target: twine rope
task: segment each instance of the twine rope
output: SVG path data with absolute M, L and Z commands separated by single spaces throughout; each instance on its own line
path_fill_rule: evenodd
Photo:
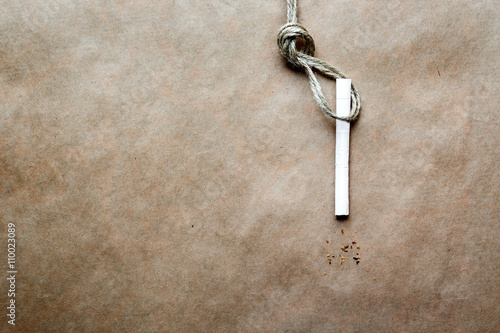
M 297 22 L 297 0 L 287 0 L 287 23 L 280 28 L 277 39 L 278 46 L 282 55 L 292 67 L 303 70 L 307 73 L 313 95 L 318 105 L 327 117 L 348 121 L 354 121 L 358 116 L 360 111 L 361 103 L 359 95 L 354 85 L 352 85 L 351 92 L 351 109 L 349 115 L 346 117 L 337 116 L 331 109 L 328 104 L 313 70 L 318 72 L 329 78 L 335 79 L 342 78 L 347 78 L 347 76 L 334 66 L 317 58 L 314 57 L 315 45 L 313 38 L 310 36 L 306 28 Z M 297 39 L 303 39 L 304 45 L 299 51 L 297 48 Z

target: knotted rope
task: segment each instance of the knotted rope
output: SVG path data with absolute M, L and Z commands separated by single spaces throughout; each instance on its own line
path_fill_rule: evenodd
M 277 42 L 282 55 L 288 62 L 293 67 L 304 70 L 308 75 L 311 88 L 314 97 L 318 105 L 328 117 L 349 121 L 354 121 L 359 115 L 361 104 L 360 98 L 356 88 L 352 84 L 351 95 L 351 109 L 349 115 L 346 117 L 337 116 L 330 108 L 323 93 L 320 85 L 313 71 L 314 70 L 332 79 L 347 78 L 347 76 L 334 66 L 314 57 L 315 46 L 313 38 L 309 34 L 305 27 L 297 22 L 297 9 L 296 0 L 287 0 L 287 23 L 280 28 L 278 35 Z M 297 50 L 296 44 L 298 37 L 306 43 L 301 50 Z

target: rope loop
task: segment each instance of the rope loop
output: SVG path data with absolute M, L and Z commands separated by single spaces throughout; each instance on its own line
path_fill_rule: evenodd
M 359 115 L 361 104 L 359 93 L 353 84 L 351 90 L 351 109 L 348 117 L 339 117 L 331 110 L 321 89 L 321 87 L 314 73 L 316 71 L 329 78 L 335 79 L 342 78 L 347 78 L 347 76 L 334 66 L 319 59 L 314 57 L 315 48 L 315 44 L 313 39 L 308 32 L 306 28 L 297 22 L 297 9 L 296 0 L 287 0 L 287 23 L 280 28 L 277 38 L 277 43 L 282 55 L 293 68 L 304 70 L 308 76 L 312 92 L 317 104 L 320 107 L 327 117 L 348 121 L 354 121 Z M 304 44 L 299 51 L 297 49 L 297 42 L 301 39 Z

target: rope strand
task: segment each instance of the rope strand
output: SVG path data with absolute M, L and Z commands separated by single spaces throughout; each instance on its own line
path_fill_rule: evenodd
M 348 121 L 354 121 L 359 115 L 361 104 L 359 94 L 354 85 L 352 85 L 351 92 L 351 109 L 349 115 L 346 117 L 337 116 L 331 109 L 328 104 L 313 70 L 318 72 L 329 78 L 335 79 L 342 78 L 347 78 L 347 76 L 334 66 L 317 58 L 314 57 L 315 47 L 314 40 L 309 34 L 306 28 L 297 22 L 297 0 L 287 0 L 287 23 L 280 28 L 278 35 L 277 42 L 282 55 L 288 62 L 293 67 L 304 70 L 308 75 L 311 88 L 316 102 L 326 116 L 337 119 Z M 297 50 L 296 45 L 297 38 L 303 39 L 306 43 L 301 51 Z

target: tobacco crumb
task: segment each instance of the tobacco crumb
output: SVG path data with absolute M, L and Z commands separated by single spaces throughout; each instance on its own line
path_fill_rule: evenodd
M 356 244 L 355 240 L 354 242 L 353 240 L 352 244 Z
M 326 240 L 327 245 L 329 242 L 329 240 Z
M 359 252 L 357 252 L 356 255 L 359 255 Z
M 328 257 L 330 257 L 330 254 L 325 255 Z
M 358 244 L 357 249 L 360 249 L 360 245 L 359 246 Z
M 356 261 L 357 266 L 358 265 L 360 261 Z
M 376 280 L 375 276 L 374 279 L 375 280 Z
M 341 233 L 344 234 L 344 230 L 342 229 L 341 228 Z
M 324 275 L 326 275 L 326 272 L 324 272 Z

